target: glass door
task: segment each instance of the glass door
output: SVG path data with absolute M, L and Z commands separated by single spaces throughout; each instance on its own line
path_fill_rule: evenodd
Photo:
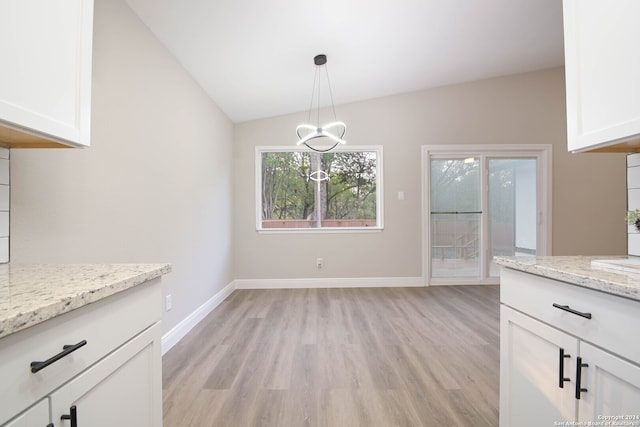
M 454 277 L 477 278 L 481 277 L 481 227 L 482 221 L 481 174 L 480 160 L 476 158 L 464 159 L 431 159 L 430 211 L 431 271 L 431 278 L 450 278 Z
M 488 163 L 489 178 L 488 183 L 489 205 L 488 214 L 490 241 L 489 241 L 491 256 L 537 255 L 538 215 L 537 160 L 533 158 L 516 159 L 512 158 L 489 158 Z M 490 263 L 490 277 L 499 277 L 499 269 L 497 265 Z
M 472 147 L 433 146 L 425 149 L 426 206 L 424 243 L 427 279 L 430 284 L 485 283 L 498 283 L 499 269 L 492 261 L 494 256 L 543 255 L 549 253 L 550 229 L 550 148 L 541 145 L 536 151 L 530 147 L 512 146 L 507 149 L 497 146 L 491 146 L 483 151 L 464 150 Z

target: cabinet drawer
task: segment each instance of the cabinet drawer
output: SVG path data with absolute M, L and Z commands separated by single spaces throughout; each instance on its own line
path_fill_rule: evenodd
M 570 284 L 502 267 L 500 275 L 501 289 L 501 303 L 559 329 L 567 332 L 585 341 L 606 349 L 636 363 L 640 360 L 640 343 L 635 337 L 640 326 L 640 302 L 616 296 Z M 590 319 L 557 308 L 552 305 L 557 304 L 584 313 L 591 313 Z
M 77 407 L 77 424 L 82 427 L 162 427 L 162 395 L 160 334 L 161 330 L 160 321 L 144 331 L 93 366 L 67 383 L 50 396 L 52 420 L 59 420 L 62 414 L 69 413 L 69 408 L 72 404 Z
M 160 279 L 158 278 L 115 295 L 106 298 L 4 338 L 0 339 L 0 353 L 2 360 L 0 367 L 0 375 L 3 385 L 0 391 L 0 425 L 92 365 L 157 321 L 161 319 L 161 292 Z M 44 361 L 61 352 L 64 345 L 75 344 L 86 339 L 87 344 L 70 354 L 35 373 L 31 372 L 30 362 L 35 361 Z

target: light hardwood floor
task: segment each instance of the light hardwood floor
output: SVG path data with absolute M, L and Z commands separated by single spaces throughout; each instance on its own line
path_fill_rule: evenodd
M 457 287 L 276 290 L 237 290 L 163 357 L 163 399 L 165 427 L 190 426 L 207 427 L 280 426 L 287 427 L 310 426 L 498 426 L 499 350 L 499 288 L 495 286 L 461 286 Z

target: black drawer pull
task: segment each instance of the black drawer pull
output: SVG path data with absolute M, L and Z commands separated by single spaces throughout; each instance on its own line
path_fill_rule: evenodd
M 588 389 L 582 387 L 582 368 L 586 368 L 589 366 L 587 363 L 583 363 L 581 357 L 577 357 L 576 372 L 576 379 L 575 398 L 579 400 L 581 397 L 581 393 L 589 391 Z
M 32 373 L 35 373 L 50 365 L 82 347 L 87 344 L 87 340 L 83 340 L 75 345 L 63 345 L 63 351 L 44 361 L 35 361 L 30 364 Z
M 590 319 L 592 318 L 592 314 L 590 313 L 581 312 L 570 308 L 568 305 L 562 305 L 555 303 L 553 303 L 553 307 L 563 310 L 568 312 L 585 318 Z
M 77 427 L 78 422 L 77 421 L 77 409 L 75 405 L 74 405 L 70 407 L 70 412 L 69 414 L 65 414 L 61 416 L 61 420 L 70 420 L 70 426 L 73 427 Z
M 559 351 L 559 382 L 558 384 L 559 388 L 564 388 L 564 382 L 566 382 L 570 381 L 570 378 L 566 378 L 564 375 L 564 365 L 565 363 L 564 358 L 568 358 L 572 357 L 568 354 L 565 354 L 565 352 L 564 348 L 560 348 Z

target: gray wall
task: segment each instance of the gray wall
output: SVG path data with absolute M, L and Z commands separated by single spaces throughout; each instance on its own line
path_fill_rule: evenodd
M 233 280 L 232 265 L 232 149 L 233 125 L 125 4 L 120 0 L 96 0 L 95 20 L 92 115 L 92 146 L 86 149 L 12 150 L 11 262 L 84 263 L 144 263 L 167 262 L 173 264 L 173 272 L 163 278 L 164 292 L 173 294 L 173 310 L 164 315 L 164 332 L 171 328 Z
M 553 144 L 553 255 L 625 254 L 625 156 L 620 154 L 567 154 L 564 85 L 564 70 L 559 68 L 439 88 L 345 105 L 337 107 L 337 116 L 348 125 L 346 138 L 351 145 L 384 145 L 384 232 L 356 234 L 258 234 L 255 229 L 254 150 L 257 145 L 295 145 L 295 126 L 306 118 L 306 112 L 235 125 L 235 273 L 237 279 L 341 277 L 418 277 L 422 275 L 421 224 L 421 146 L 428 144 Z M 317 257 L 324 258 L 324 268 L 319 272 L 314 264 Z M 405 201 L 397 200 L 397 191 L 405 191 Z

